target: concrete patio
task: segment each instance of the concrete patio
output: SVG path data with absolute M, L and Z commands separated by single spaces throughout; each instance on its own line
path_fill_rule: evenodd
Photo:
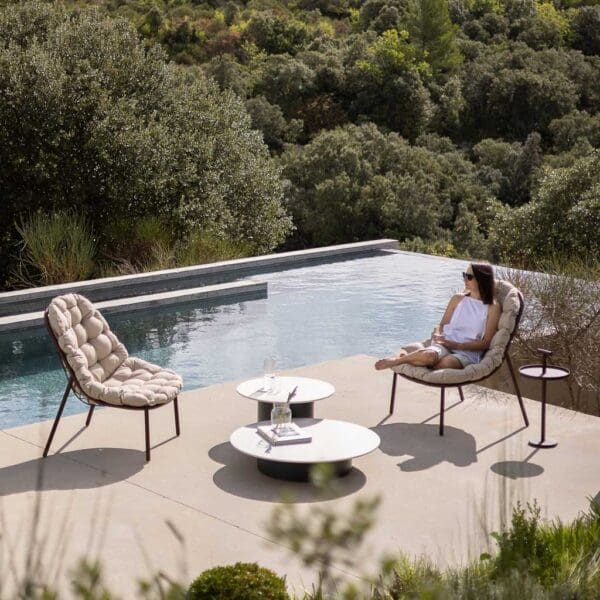
M 144 462 L 144 434 L 142 413 L 106 409 L 97 411 L 89 428 L 84 429 L 85 414 L 62 419 L 49 457 L 39 458 L 52 422 L 0 431 L 0 464 L 1 526 L 4 550 L 0 555 L 0 596 L 9 595 L 15 573 L 22 573 L 26 560 L 39 560 L 48 580 L 67 592 L 69 570 L 82 555 L 102 560 L 107 583 L 121 598 L 135 598 L 136 580 L 159 570 L 186 584 L 206 568 L 241 561 L 257 562 L 287 576 L 289 587 L 299 592 L 311 586 L 315 574 L 302 568 L 285 547 L 268 539 L 265 524 L 284 491 L 290 492 L 305 512 L 319 504 L 345 512 L 357 497 L 382 496 L 377 522 L 362 548 L 363 558 L 355 569 L 342 569 L 349 578 L 375 572 L 379 557 L 402 550 L 412 555 L 426 553 L 441 564 L 458 564 L 490 547 L 486 531 L 495 530 L 512 502 L 537 498 L 546 517 L 568 520 L 589 507 L 589 498 L 600 497 L 600 418 L 548 406 L 548 434 L 560 443 L 554 450 L 533 450 L 526 441 L 539 436 L 540 404 L 526 400 L 532 426 L 524 429 L 516 397 L 474 386 L 465 387 L 466 401 L 459 405 L 456 391 L 448 392 L 445 437 L 438 437 L 439 391 L 400 380 L 395 414 L 387 418 L 391 375 L 374 371 L 372 357 L 356 356 L 297 369 L 292 373 L 327 380 L 336 387 L 335 395 L 315 405 L 316 416 L 351 421 L 374 429 L 382 439 L 380 449 L 354 461 L 354 471 L 339 481 L 335 496 L 324 500 L 310 484 L 281 482 L 258 473 L 254 460 L 239 454 L 228 443 L 230 433 L 240 425 L 256 421 L 256 404 L 235 394 L 237 381 L 186 392 L 181 397 L 182 436 L 175 439 L 172 407 L 151 412 L 152 461 Z M 32 525 L 39 508 L 39 525 L 31 545 Z

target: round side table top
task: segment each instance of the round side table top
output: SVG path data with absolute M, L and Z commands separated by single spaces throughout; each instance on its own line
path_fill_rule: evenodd
M 309 443 L 290 444 L 273 446 L 256 431 L 257 425 L 265 425 L 269 422 L 255 423 L 238 428 L 231 434 L 230 441 L 233 447 L 244 454 L 260 459 L 277 462 L 317 464 L 343 461 L 359 457 L 374 451 L 380 444 L 380 438 L 375 432 L 363 426 L 348 422 L 326 419 L 296 419 L 295 423 L 313 437 Z
M 242 396 L 254 400 L 271 403 L 280 402 L 285 402 L 290 392 L 297 387 L 295 396 L 291 399 L 290 404 L 296 404 L 307 403 L 325 399 L 331 396 L 335 391 L 334 386 L 324 381 L 304 377 L 290 376 L 276 376 L 273 380 L 272 389 L 267 391 L 263 389 L 264 381 L 263 377 L 253 379 L 242 382 L 237 386 L 237 392 Z
M 539 364 L 534 365 L 527 365 L 519 368 L 519 371 L 522 376 L 535 379 L 546 380 L 558 380 L 563 379 L 569 376 L 570 372 L 568 369 L 554 365 L 547 365 L 544 373 L 543 370 L 543 366 Z

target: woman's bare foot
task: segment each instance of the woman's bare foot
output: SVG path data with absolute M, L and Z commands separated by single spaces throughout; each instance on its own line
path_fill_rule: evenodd
M 375 370 L 383 370 L 401 364 L 398 360 L 407 354 L 406 350 L 401 350 L 396 357 L 392 358 L 386 358 L 378 360 L 375 364 Z
M 395 365 L 395 360 L 392 358 L 385 358 L 378 360 L 375 364 L 375 369 L 378 370 L 383 370 L 391 367 Z

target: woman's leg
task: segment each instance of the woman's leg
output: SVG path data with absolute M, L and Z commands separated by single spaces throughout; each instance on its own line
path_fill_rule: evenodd
M 403 351 L 397 356 L 393 358 L 387 358 L 378 360 L 375 364 L 375 370 L 381 370 L 403 364 L 410 364 L 416 366 L 432 366 L 438 362 L 439 362 L 439 354 L 434 350 L 426 348 L 409 353 Z
M 442 358 L 431 367 L 436 370 L 445 368 L 456 369 L 462 369 L 463 366 L 459 359 L 452 355 L 447 355 Z

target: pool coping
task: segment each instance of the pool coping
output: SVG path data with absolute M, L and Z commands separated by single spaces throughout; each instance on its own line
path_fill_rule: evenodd
M 249 296 L 262 298 L 267 296 L 268 282 L 249 279 L 244 281 L 198 287 L 184 290 L 180 290 L 95 302 L 94 306 L 105 315 L 146 309 L 159 306 L 173 305 L 198 300 L 222 299 L 228 297 L 245 297 Z M 44 310 L 0 317 L 0 333 L 24 330 L 44 326 Z
M 246 271 L 252 269 L 297 264 L 323 258 L 352 255 L 379 250 L 398 249 L 398 241 L 391 239 L 381 239 L 370 241 L 345 244 L 245 258 L 164 270 L 40 287 L 0 293 L 0 317 L 19 314 L 15 307 L 9 308 L 12 303 L 22 306 L 20 314 L 41 310 L 55 296 L 70 293 L 81 293 L 89 296 L 92 301 L 97 302 L 132 296 L 139 296 L 145 293 L 155 293 L 168 290 L 143 290 L 144 285 L 172 282 L 208 276 Z

